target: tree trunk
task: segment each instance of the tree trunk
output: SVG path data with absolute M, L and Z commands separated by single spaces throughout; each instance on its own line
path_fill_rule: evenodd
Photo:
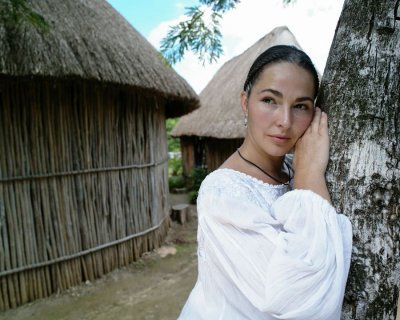
M 400 283 L 400 154 L 400 19 L 399 0 L 346 0 L 338 24 L 323 78 L 321 92 L 318 103 L 327 110 L 330 120 L 331 148 L 331 160 L 327 174 L 327 178 L 333 201 L 335 207 L 349 217 L 353 226 L 353 245 L 352 260 L 342 315 L 342 319 L 395 319 Z

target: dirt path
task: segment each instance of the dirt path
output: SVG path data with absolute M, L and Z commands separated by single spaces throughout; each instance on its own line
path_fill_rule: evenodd
M 164 246 L 157 251 L 145 254 L 141 260 L 126 267 L 115 271 L 92 283 L 89 282 L 81 286 L 72 288 L 63 293 L 22 306 L 16 309 L 0 313 L 0 320 L 68 320 L 72 319 L 87 320 L 126 320 L 130 319 L 147 320 L 169 320 L 176 319 L 194 284 L 197 276 L 196 245 L 196 232 L 197 222 L 195 218 L 184 226 L 174 223 L 169 233 Z

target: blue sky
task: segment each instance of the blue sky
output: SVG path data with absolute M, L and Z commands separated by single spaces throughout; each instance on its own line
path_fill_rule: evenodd
M 179 1 L 159 0 L 107 0 L 110 4 L 132 24 L 143 36 L 148 37 L 151 31 L 157 27 L 162 21 L 172 20 L 184 14 L 184 8 L 198 3 L 196 0 L 183 0 Z
M 281 26 L 287 26 L 297 40 L 304 51 L 308 53 L 322 75 L 335 30 L 342 8 L 344 0 L 297 0 L 289 6 L 284 6 L 281 0 L 241 0 L 236 8 L 225 13 L 221 22 L 221 31 L 223 36 L 222 45 L 224 52 L 223 56 L 216 63 L 203 65 L 192 53 L 186 54 L 184 59 L 172 67 L 199 93 L 224 63 L 244 51 L 276 27 Z M 159 49 L 161 40 L 167 33 L 169 27 L 184 19 L 185 7 L 198 4 L 198 0 L 106 0 L 132 24 L 155 48 Z

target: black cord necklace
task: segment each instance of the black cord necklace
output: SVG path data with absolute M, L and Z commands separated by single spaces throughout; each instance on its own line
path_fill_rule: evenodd
M 264 170 L 259 166 L 251 161 L 242 156 L 238 148 L 237 151 L 240 157 L 246 162 L 254 166 L 264 173 L 266 175 L 275 181 L 283 185 L 289 185 L 291 178 L 290 170 L 286 163 L 287 162 L 284 162 L 285 164 L 288 168 L 288 174 L 289 178 L 288 182 L 285 183 L 276 178 Z

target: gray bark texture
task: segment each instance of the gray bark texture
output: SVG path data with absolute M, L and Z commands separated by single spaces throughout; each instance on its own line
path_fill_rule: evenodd
M 350 218 L 353 228 L 353 243 L 352 260 L 343 309 L 342 319 L 374 319 L 378 320 L 395 319 L 400 286 L 400 105 L 400 15 L 399 0 L 346 0 L 337 27 L 322 81 L 322 85 L 318 103 L 327 111 L 330 120 L 331 150 L 331 160 L 328 168 L 327 179 L 335 208 Z

